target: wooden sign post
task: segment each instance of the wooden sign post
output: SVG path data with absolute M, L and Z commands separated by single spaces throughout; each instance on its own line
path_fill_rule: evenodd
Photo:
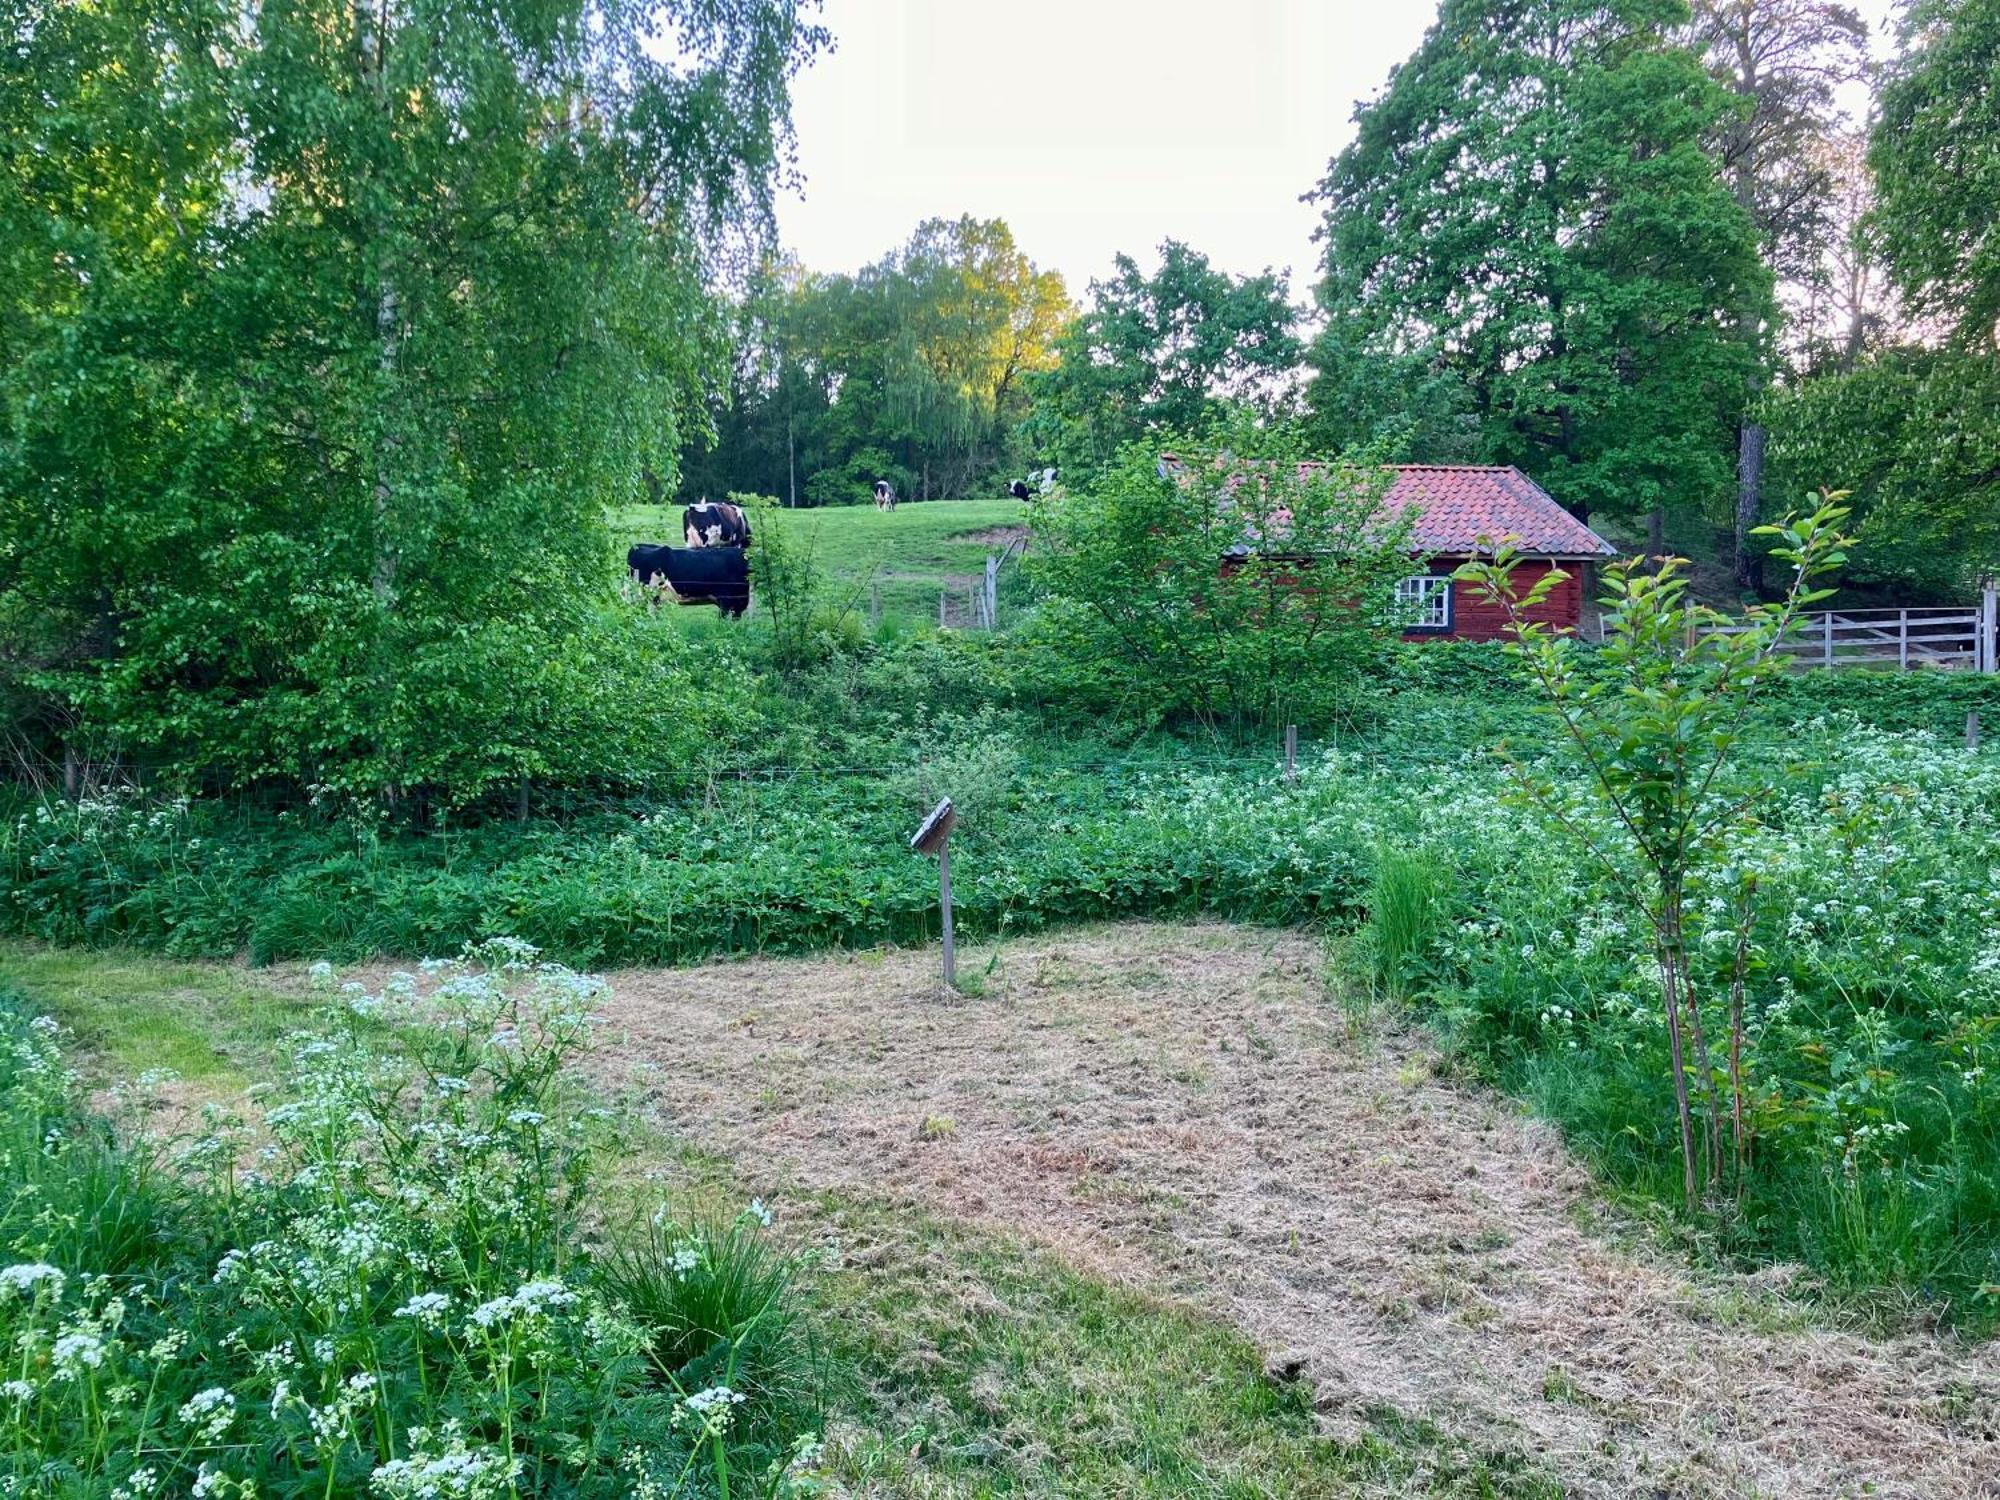
M 939 871 L 944 982 L 947 988 L 955 988 L 955 959 L 949 862 L 949 837 L 956 824 L 956 812 L 948 796 L 940 802 L 911 839 L 911 849 L 921 854 L 935 855 L 939 863 Z

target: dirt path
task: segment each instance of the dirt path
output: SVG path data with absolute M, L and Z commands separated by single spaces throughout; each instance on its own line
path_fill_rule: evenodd
M 1304 939 L 1235 929 L 1127 926 L 1015 943 L 981 999 L 939 998 L 932 954 L 863 955 L 613 975 L 613 1059 L 663 1065 L 647 1086 L 663 1114 L 694 1140 L 732 1155 L 763 1191 L 840 1187 L 906 1197 L 1028 1234 L 1093 1267 L 1177 1291 L 1233 1318 L 1314 1386 L 1330 1424 L 1354 1430 L 1385 1405 L 1537 1454 L 1579 1495 L 2000 1496 L 2000 1356 L 1914 1335 L 1886 1343 L 1816 1328 L 1758 1278 L 1695 1277 L 1590 1233 L 1598 1199 L 1549 1133 L 1495 1098 L 1437 1081 L 1421 1043 L 1389 1031 L 1356 1040 L 1318 991 L 1316 951 Z

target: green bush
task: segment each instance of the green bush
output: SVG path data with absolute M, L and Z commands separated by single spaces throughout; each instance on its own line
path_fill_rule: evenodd
M 750 1222 L 703 1241 L 700 1256 L 758 1299 L 759 1315 L 711 1319 L 710 1348 L 663 1381 L 654 1373 L 658 1304 L 626 1302 L 616 1262 L 596 1264 L 582 1237 L 607 1126 L 567 1071 L 587 1042 L 598 985 L 505 939 L 459 961 L 390 976 L 378 992 L 346 984 L 322 1016 L 326 1029 L 288 1042 L 278 1078 L 248 1123 L 211 1111 L 201 1137 L 170 1143 L 169 1171 L 80 1114 L 50 1023 L 0 1007 L 0 1171 L 12 1189 L 0 1214 L 11 1264 L 0 1270 L 0 1337 L 9 1351 L 8 1420 L 0 1430 L 0 1483 L 17 1495 L 660 1496 L 738 1491 L 778 1496 L 809 1484 L 806 1422 L 819 1416 L 810 1372 L 784 1353 L 799 1338 L 792 1266 L 762 1249 Z

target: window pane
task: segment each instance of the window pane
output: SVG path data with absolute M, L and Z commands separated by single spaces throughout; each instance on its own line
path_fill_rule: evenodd
M 1432 575 L 1418 575 L 1399 580 L 1396 589 L 1397 603 L 1406 611 L 1412 627 L 1445 629 L 1449 626 L 1450 578 Z

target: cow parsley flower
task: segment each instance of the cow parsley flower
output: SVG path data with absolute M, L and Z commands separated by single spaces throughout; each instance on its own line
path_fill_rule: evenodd
M 679 1427 L 686 1420 L 698 1424 L 701 1438 L 717 1436 L 727 1430 L 735 1407 L 743 1402 L 746 1397 L 726 1386 L 714 1386 L 699 1391 L 685 1398 L 674 1410 L 672 1420 L 674 1426 Z
M 55 1266 L 42 1262 L 13 1264 L 0 1269 L 0 1299 L 18 1294 L 24 1297 L 32 1297 L 38 1287 L 46 1286 L 52 1297 L 60 1298 L 66 1279 L 63 1272 Z
M 415 1295 L 393 1312 L 392 1316 L 413 1319 L 426 1328 L 438 1326 L 444 1312 L 449 1309 L 451 1298 L 445 1293 L 433 1291 Z
M 236 1408 L 234 1395 L 223 1387 L 210 1387 L 198 1392 L 179 1408 L 179 1419 L 195 1429 L 195 1442 L 216 1443 L 233 1423 Z
M 51 1358 L 59 1377 L 73 1378 L 85 1369 L 96 1369 L 103 1365 L 106 1351 L 103 1341 L 96 1333 L 86 1330 L 74 1330 L 57 1337 L 51 1351 Z

